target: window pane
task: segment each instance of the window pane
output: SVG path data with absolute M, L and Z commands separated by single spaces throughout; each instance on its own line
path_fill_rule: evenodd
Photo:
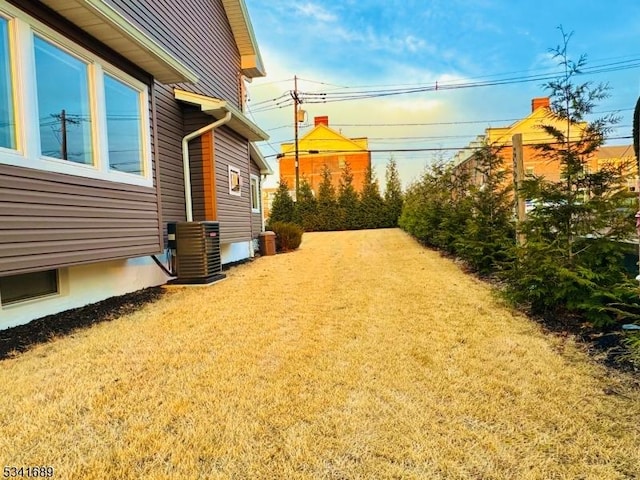
M 15 149 L 15 121 L 12 97 L 12 89 L 9 48 L 8 23 L 7 19 L 0 19 L 0 146 Z
M 255 210 L 259 209 L 258 196 L 258 182 L 255 178 L 251 178 L 251 195 L 252 209 Z
M 107 131 L 110 168 L 114 170 L 143 175 L 143 158 L 140 107 L 140 92 L 133 88 L 106 74 L 104 78 L 105 90 L 105 97 L 107 117 Z
M 41 149 L 43 155 L 89 165 L 93 164 L 91 142 L 91 123 L 88 90 L 88 69 L 87 64 L 35 35 L 34 40 Z
M 6 277 L 0 277 L 0 302 L 4 305 L 59 292 L 58 291 L 58 279 L 56 270 L 51 270 L 47 271 L 17 275 Z

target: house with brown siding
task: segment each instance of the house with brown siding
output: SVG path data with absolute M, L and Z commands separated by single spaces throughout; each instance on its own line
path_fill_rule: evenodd
M 252 257 L 262 225 L 260 183 L 272 171 L 252 142 L 268 139 L 267 135 L 244 115 L 244 83 L 265 73 L 244 0 L 136 0 L 0 0 L 0 243 L 0 329 L 146 287 L 165 284 L 169 279 L 152 257 L 166 263 L 168 222 L 219 221 L 222 264 Z

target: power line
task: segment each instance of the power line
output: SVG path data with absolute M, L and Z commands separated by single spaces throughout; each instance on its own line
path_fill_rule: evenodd
M 420 152 L 460 151 L 463 150 L 477 150 L 478 147 L 466 145 L 461 147 L 432 147 L 389 149 L 379 149 L 347 150 L 313 150 L 313 154 L 324 154 L 357 153 L 362 153 L 366 152 L 373 153 L 403 153 L 407 152 L 411 153 Z M 523 145 L 526 146 L 535 146 L 555 144 L 559 142 L 554 142 L 534 143 L 540 140 L 536 140 L 533 142 L 528 142 Z M 619 136 L 617 137 L 608 137 L 607 140 L 611 140 L 630 139 L 634 137 L 630 136 Z M 277 157 L 283 154 L 266 155 L 265 158 L 273 157 Z M 500 148 L 501 146 L 496 147 Z
M 562 73 L 556 71 L 549 73 L 511 77 L 490 81 L 465 82 L 459 81 L 439 82 L 437 81 L 431 84 L 418 84 L 414 87 L 392 88 L 383 89 L 377 87 L 366 90 L 340 92 L 336 91 L 314 92 L 298 92 L 303 103 L 330 103 L 353 100 L 358 100 L 433 91 L 483 87 L 551 80 L 560 77 Z M 579 72 L 580 75 L 590 75 L 631 69 L 640 67 L 640 58 L 635 57 L 631 59 L 612 62 L 586 67 Z M 292 105 L 278 102 L 274 105 L 269 106 L 267 101 L 262 109 L 256 110 L 255 113 L 260 113 Z M 347 90 L 353 87 L 340 87 Z M 496 74 L 488 76 L 498 76 L 502 74 Z
M 510 118 L 506 119 L 499 119 L 479 120 L 461 121 L 439 122 L 426 122 L 404 123 L 332 123 L 331 127 L 402 127 L 425 126 L 447 126 L 456 125 L 479 124 L 493 124 L 518 121 L 523 119 L 521 118 Z M 606 113 L 614 113 L 635 110 L 632 108 L 626 108 L 622 109 L 617 109 L 598 112 L 594 112 L 595 116 Z M 292 123 L 271 128 L 265 130 L 269 132 L 282 129 L 289 129 L 293 127 Z M 304 128 L 309 128 L 314 126 L 311 124 L 306 124 L 301 126 Z M 617 124 L 615 128 L 619 128 Z

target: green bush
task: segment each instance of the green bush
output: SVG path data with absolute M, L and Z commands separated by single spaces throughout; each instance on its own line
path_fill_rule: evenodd
M 301 227 L 294 223 L 286 222 L 271 222 L 268 228 L 276 234 L 276 248 L 277 252 L 285 252 L 297 249 L 300 245 L 302 240 L 303 230 Z

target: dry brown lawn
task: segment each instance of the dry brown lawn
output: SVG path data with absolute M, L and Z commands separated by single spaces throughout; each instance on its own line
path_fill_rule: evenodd
M 228 279 L 208 288 L 173 288 L 159 301 L 133 314 L 54 341 L 0 363 L 0 465 L 54 465 L 56 479 L 387 479 L 640 479 L 640 393 L 625 388 L 625 378 L 597 366 L 570 341 L 544 335 L 536 324 L 500 305 L 486 284 L 464 274 L 453 262 L 421 247 L 400 230 L 305 234 L 300 250 L 263 259 L 229 270 Z

